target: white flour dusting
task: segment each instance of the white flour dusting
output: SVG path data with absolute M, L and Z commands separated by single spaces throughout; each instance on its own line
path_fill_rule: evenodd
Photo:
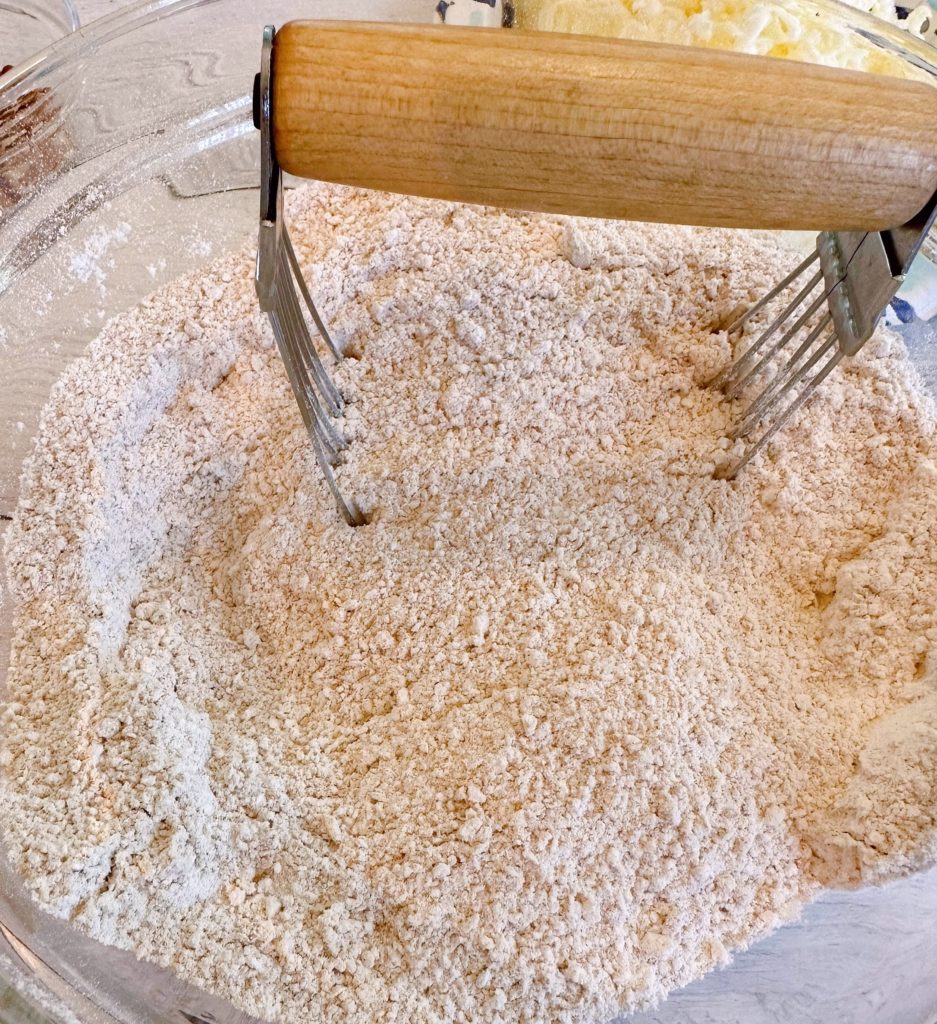
M 112 228 L 102 228 L 91 233 L 85 241 L 83 248 L 72 255 L 69 261 L 68 272 L 69 278 L 82 282 L 94 279 L 102 295 L 106 293 L 106 281 L 108 272 L 115 268 L 115 258 L 108 252 L 113 245 L 119 245 L 126 241 L 131 231 L 130 225 L 125 222 L 119 222 Z
M 895 877 L 937 860 L 937 483 L 932 414 L 899 341 L 880 334 L 769 453 L 733 484 L 712 479 L 734 413 L 704 382 L 731 354 L 709 325 L 771 286 L 792 260 L 766 241 L 726 231 L 599 223 L 462 208 L 317 186 L 291 196 L 293 235 L 309 282 L 349 354 L 337 377 L 352 402 L 344 427 L 355 438 L 339 482 L 375 515 L 356 531 L 341 523 L 321 482 L 266 324 L 255 308 L 252 246 L 166 288 L 111 324 L 53 392 L 6 549 L 18 611 L 2 759 L 10 852 L 40 902 L 102 940 L 133 949 L 266 1019 L 288 1022 L 599 1022 L 687 983 L 794 914 L 824 885 L 849 886 Z

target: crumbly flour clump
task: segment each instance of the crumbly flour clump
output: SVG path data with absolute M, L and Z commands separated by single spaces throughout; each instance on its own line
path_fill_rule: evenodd
M 338 481 L 374 514 L 356 531 L 339 520 L 320 476 L 252 286 L 253 245 L 179 281 L 112 322 L 55 389 L 29 463 L 6 554 L 17 614 L 2 754 L 5 831 L 13 858 L 40 903 L 101 940 L 135 950 L 271 1022 L 596 1023 L 658 999 L 796 914 L 821 887 L 881 882 L 937 860 L 937 474 L 933 414 L 899 340 L 882 332 L 763 457 L 732 484 L 712 477 L 730 449 L 731 406 L 703 383 L 731 356 L 728 339 L 709 327 L 771 286 L 796 260 L 767 239 L 725 231 L 591 222 L 450 206 L 316 185 L 291 196 L 290 222 L 304 272 L 348 357 L 336 374 L 349 401 L 343 429 L 353 440 Z

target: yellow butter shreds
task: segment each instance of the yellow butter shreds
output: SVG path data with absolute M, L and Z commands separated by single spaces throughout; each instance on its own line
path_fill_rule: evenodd
M 521 0 L 517 5 L 519 26 L 538 30 L 597 35 L 698 46 L 800 61 L 903 78 L 923 75 L 898 55 L 885 52 L 853 31 L 846 18 L 826 7 L 790 0 L 783 3 L 772 0 Z M 851 5 L 897 23 L 893 5 L 882 0 L 862 0 Z

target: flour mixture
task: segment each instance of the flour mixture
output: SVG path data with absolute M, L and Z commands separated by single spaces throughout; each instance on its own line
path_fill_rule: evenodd
M 712 478 L 730 452 L 731 408 L 702 384 L 731 357 L 726 337 L 708 327 L 769 288 L 798 258 L 743 233 L 593 222 L 463 208 L 318 186 L 293 194 L 289 217 L 304 271 L 348 357 L 337 376 L 351 402 L 344 427 L 355 438 L 338 481 L 374 515 L 357 531 L 342 522 L 321 479 L 252 285 L 253 246 L 163 290 L 111 324 L 53 392 L 6 549 L 18 612 L 3 751 L 3 803 L 12 856 L 40 903 L 101 940 L 132 949 L 265 1019 L 283 1022 L 601 1022 L 691 981 L 797 912 L 822 887 L 880 882 L 937 860 L 937 483 L 933 414 L 899 341 L 884 332 L 835 378 L 779 443 L 732 484 Z

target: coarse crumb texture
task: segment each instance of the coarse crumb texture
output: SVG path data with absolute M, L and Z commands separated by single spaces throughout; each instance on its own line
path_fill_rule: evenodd
M 338 479 L 374 516 L 358 530 L 341 522 L 321 479 L 252 285 L 252 246 L 174 284 L 113 321 L 53 391 L 6 550 L 17 614 L 3 750 L 3 798 L 11 854 L 40 903 L 102 940 L 135 950 L 265 1019 L 288 1022 L 598 1022 L 661 998 L 792 916 L 822 887 L 878 882 L 932 864 L 937 854 L 937 492 L 932 413 L 899 340 L 882 332 L 736 483 L 714 480 L 734 410 L 704 383 L 730 356 L 728 339 L 709 326 L 769 287 L 796 259 L 769 239 L 727 231 L 590 222 L 458 207 L 314 185 L 291 196 L 290 222 L 304 272 L 348 355 L 337 376 L 350 401 L 343 428 L 354 438 Z

